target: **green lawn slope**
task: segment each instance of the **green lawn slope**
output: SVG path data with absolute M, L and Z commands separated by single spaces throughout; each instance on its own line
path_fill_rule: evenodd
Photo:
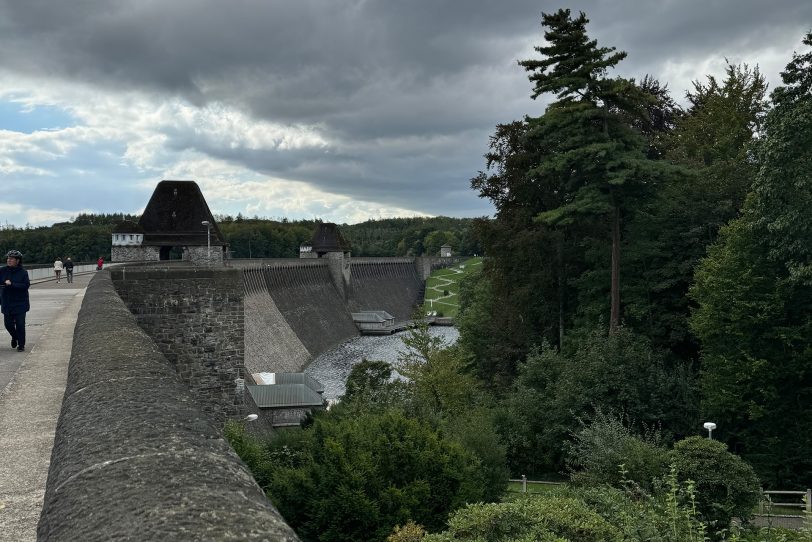
M 481 269 L 482 261 L 481 257 L 472 258 L 448 268 L 440 269 L 432 273 L 426 282 L 426 288 L 424 300 L 424 314 L 429 311 L 436 311 L 438 316 L 455 317 L 458 311 L 459 285 L 467 275 Z

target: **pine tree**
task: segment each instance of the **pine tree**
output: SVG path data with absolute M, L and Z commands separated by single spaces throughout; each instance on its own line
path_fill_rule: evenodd
M 651 95 L 642 91 L 632 80 L 608 77 L 607 72 L 627 55 L 612 48 L 598 47 L 596 40 L 589 40 L 586 30 L 587 19 L 584 13 L 573 19 L 569 10 L 562 9 L 553 14 L 543 14 L 542 25 L 547 28 L 544 35 L 548 45 L 535 48 L 543 58 L 520 61 L 534 84 L 533 99 L 545 93 L 554 93 L 557 99 L 547 109 L 544 115 L 532 122 L 527 136 L 542 151 L 537 165 L 529 174 L 535 178 L 546 179 L 561 200 L 557 206 L 538 214 L 537 220 L 552 226 L 566 227 L 577 222 L 608 219 L 611 238 L 611 286 L 610 329 L 615 330 L 620 323 L 620 256 L 622 221 L 625 213 L 650 192 L 655 182 L 668 168 L 647 158 L 647 142 L 635 127 L 648 119 L 647 105 L 652 101 Z

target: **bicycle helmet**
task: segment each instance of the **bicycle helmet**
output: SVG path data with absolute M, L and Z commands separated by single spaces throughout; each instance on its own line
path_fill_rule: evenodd
M 11 257 L 21 261 L 23 256 L 21 252 L 17 250 L 11 250 L 7 252 L 6 257 L 6 258 L 10 258 Z

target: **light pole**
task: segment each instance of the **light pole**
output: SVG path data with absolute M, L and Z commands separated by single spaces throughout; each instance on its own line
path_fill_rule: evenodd
M 210 239 L 211 225 L 209 221 L 205 220 L 200 223 L 205 226 L 206 226 L 207 230 L 207 262 L 210 266 L 211 261 L 210 258 Z
M 712 439 L 712 431 L 717 427 L 715 423 L 711 422 L 704 422 L 703 426 L 708 432 L 708 439 Z

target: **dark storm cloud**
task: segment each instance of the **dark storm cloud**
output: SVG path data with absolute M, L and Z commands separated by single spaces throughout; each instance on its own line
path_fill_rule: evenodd
M 430 213 L 488 212 L 468 189 L 468 179 L 481 169 L 488 136 L 495 124 L 541 112 L 542 104 L 529 100 L 530 85 L 515 61 L 534 55 L 532 47 L 541 43 L 540 13 L 563 7 L 559 3 L 518 0 L 412 0 L 401 2 L 374 0 L 221 1 L 161 0 L 50 2 L 0 0 L 0 57 L 4 68 L 30 74 L 46 74 L 88 82 L 110 90 L 133 88 L 182 97 L 198 106 L 214 101 L 235 105 L 256 118 L 286 124 L 318 124 L 331 142 L 330 152 L 317 148 L 292 151 L 253 151 L 227 148 L 187 131 L 169 134 L 172 147 L 191 148 L 265 173 L 305 180 L 327 191 Z M 648 72 L 660 77 L 665 60 L 687 63 L 701 61 L 709 55 L 730 57 L 764 48 L 789 34 L 795 44 L 812 22 L 812 1 L 769 2 L 753 0 L 592 1 L 562 4 L 591 18 L 590 32 L 602 45 L 618 47 L 630 53 L 620 72 L 637 78 Z M 432 144 L 416 146 L 413 137 Z

